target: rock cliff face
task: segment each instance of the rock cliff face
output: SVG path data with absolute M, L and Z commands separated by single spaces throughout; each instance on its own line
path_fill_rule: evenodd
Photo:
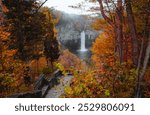
M 55 17 L 56 18 L 60 17 L 58 18 L 60 19 L 58 25 L 57 23 L 56 27 L 58 31 L 58 39 L 62 45 L 63 45 L 70 49 L 79 49 L 80 45 L 80 35 L 83 30 L 85 31 L 86 37 L 85 35 L 86 41 L 86 48 L 89 48 L 90 47 L 92 43 L 98 35 L 100 33 L 97 31 L 95 31 L 91 29 L 91 24 L 93 21 L 93 20 L 85 16 L 76 15 L 63 13 L 62 12 L 54 11 L 53 13 Z

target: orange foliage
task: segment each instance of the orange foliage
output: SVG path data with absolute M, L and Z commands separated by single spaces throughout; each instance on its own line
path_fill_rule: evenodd
M 58 62 L 62 64 L 64 67 L 64 68 L 68 69 L 72 68 L 76 68 L 78 70 L 83 69 L 84 65 L 78 57 L 71 53 L 67 50 L 64 50 L 60 56 L 58 60 Z
M 3 29 L 4 28 L 0 27 L 0 38 L 3 40 L 7 40 L 10 34 L 10 33 L 3 31 Z
M 29 62 L 29 65 L 32 71 L 32 74 L 35 78 L 35 80 L 37 76 L 38 77 L 41 72 L 43 68 L 47 67 L 47 62 L 45 57 L 41 57 L 41 58 L 38 59 L 40 60 L 31 60 L 31 62 Z
M 101 68 L 102 68 L 103 64 L 107 62 L 108 63 L 109 61 L 109 64 L 113 64 L 111 63 L 114 62 L 114 46 L 113 37 L 110 36 L 104 32 L 103 33 L 99 35 L 99 36 L 93 44 L 93 46 L 91 50 L 93 55 L 92 54 L 92 58 L 96 65 L 96 67 Z

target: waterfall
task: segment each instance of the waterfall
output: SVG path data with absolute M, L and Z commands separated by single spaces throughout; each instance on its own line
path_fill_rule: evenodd
M 80 51 L 87 51 L 87 49 L 85 47 L 85 32 L 83 30 L 81 33 L 81 47 Z

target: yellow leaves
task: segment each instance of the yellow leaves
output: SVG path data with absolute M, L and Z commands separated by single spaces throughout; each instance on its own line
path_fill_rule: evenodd
M 83 89 L 82 84 L 79 85 L 74 88 L 74 93 L 75 95 L 79 95 L 82 91 Z
M 58 19 L 53 19 L 53 22 L 55 25 L 58 24 L 60 19 L 56 18 Z
M 87 84 L 91 86 L 94 84 L 96 84 L 95 76 L 94 75 L 92 71 L 89 71 L 84 73 L 83 72 L 82 77 L 84 76 L 84 78 L 82 78 L 85 84 Z
M 64 89 L 65 93 L 69 95 L 72 95 L 73 93 L 73 91 L 72 91 L 71 87 L 66 86 Z
M 97 20 L 93 23 L 92 24 L 92 28 L 99 31 L 100 30 L 105 30 L 103 29 L 108 28 L 108 25 L 105 20 L 101 19 L 95 19 Z
M 56 66 L 59 70 L 64 71 L 64 66 L 63 65 L 59 63 L 55 63 L 55 68 Z
M 55 28 L 53 30 L 55 34 L 55 38 L 57 35 L 56 33 L 59 31 Z
M 110 96 L 110 91 L 109 90 L 105 90 L 105 96 Z
M 66 93 L 66 96 L 69 97 L 96 97 L 97 92 L 98 94 L 99 88 L 98 89 L 99 85 L 99 84 L 96 80 L 95 76 L 95 72 L 94 72 L 90 70 L 86 71 L 84 71 L 73 78 L 71 87 L 69 87 L 65 89 Z M 99 92 L 100 94 L 101 92 L 101 91 Z
M 62 64 L 60 63 L 56 63 L 54 64 L 57 69 L 61 70 L 63 75 L 66 76 L 67 74 L 66 70 Z

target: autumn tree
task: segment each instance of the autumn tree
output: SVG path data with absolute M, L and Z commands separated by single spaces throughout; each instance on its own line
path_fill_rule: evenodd
M 70 52 L 68 51 L 70 50 L 64 50 L 63 52 L 62 50 L 60 57 L 58 58 L 58 62 L 63 65 L 66 70 L 68 70 L 72 68 L 73 69 L 74 68 L 76 70 L 80 70 L 84 68 L 85 66 L 83 62 L 75 55 Z
M 5 21 L 5 16 L 4 14 L 9 11 L 8 10 L 2 3 L 0 0 L 0 9 L 1 7 L 0 16 L 0 97 L 3 97 L 9 95 L 18 90 L 18 85 L 19 87 L 21 79 L 20 75 L 22 75 L 22 69 L 20 65 L 20 64 L 23 65 L 20 62 L 13 59 L 16 52 L 16 50 L 12 50 L 9 48 L 10 38 L 9 39 L 10 33 L 6 30 L 8 29 L 4 26 L 6 22 Z M 20 73 L 17 72 L 20 71 Z
M 4 15 L 3 14 L 4 10 L 4 6 L 2 5 L 2 1 L 0 0 L 0 67 L 1 69 L 0 70 L 3 70 L 3 63 L 2 59 L 3 61 L 2 56 L 3 50 L 3 46 L 2 43 L 3 45 L 4 34 L 4 32 L 5 34 L 3 25 Z M 6 37 L 5 36 L 5 38 L 6 38 Z
M 146 76 L 149 76 L 148 71 L 149 67 L 148 63 L 150 62 L 150 57 L 149 59 L 150 53 L 150 44 L 149 29 L 150 31 L 148 24 L 149 26 L 149 20 L 150 4 L 150 0 L 143 1 L 140 1 L 140 2 L 136 0 L 132 1 L 129 1 L 134 11 L 134 14 L 136 22 L 137 22 L 135 28 L 136 26 L 137 33 L 140 43 L 140 51 L 138 60 L 137 73 L 138 71 L 137 77 L 137 81 L 136 96 L 134 97 L 143 97 L 145 95 L 145 91 L 147 86 L 145 85 L 147 80 L 149 79 L 146 79 Z M 147 89 L 150 90 L 150 88 Z
M 19 57 L 19 59 L 28 61 L 28 60 L 33 58 L 37 58 L 38 54 L 39 55 L 36 50 L 37 48 L 39 53 L 42 49 L 40 50 L 37 45 L 41 43 L 39 42 L 42 41 L 43 37 L 45 34 L 45 30 L 43 29 L 44 23 L 46 19 L 44 15 L 45 14 L 39 13 L 41 12 L 36 12 L 39 7 L 39 4 L 35 1 L 37 0 L 28 0 L 30 1 L 20 0 L 17 1 L 13 0 L 6 0 L 2 3 L 7 7 L 8 11 L 8 12 L 5 13 L 6 15 L 7 25 L 8 29 L 11 34 L 10 37 L 11 37 L 11 41 L 12 43 L 11 48 L 17 49 L 17 57 Z M 44 21 L 41 21 L 42 20 Z M 34 47 L 36 48 L 33 48 Z M 32 51 L 34 52 L 31 52 Z
M 148 22 L 149 12 L 149 0 L 145 1 L 140 1 L 136 0 L 130 1 L 132 0 L 125 0 L 124 5 L 122 0 L 113 1 L 105 0 L 96 0 L 99 2 L 100 8 L 101 13 L 105 21 L 111 26 L 114 31 L 115 44 L 115 48 L 119 55 L 118 55 L 122 61 L 119 62 L 126 62 L 126 56 L 131 53 L 129 60 L 128 62 L 130 62 L 130 58 L 131 58 L 134 67 L 137 68 L 137 83 L 136 97 L 141 97 L 143 93 L 142 89 L 144 81 L 144 76 L 146 72 L 149 58 L 149 39 L 148 28 L 149 20 Z M 125 53 L 128 52 L 130 53 Z
M 51 67 L 53 68 L 53 62 L 57 60 L 58 59 L 60 54 L 59 53 L 59 45 L 56 35 L 56 30 L 54 26 L 54 23 L 55 25 L 53 18 L 52 20 L 52 16 L 49 9 L 47 8 L 43 8 L 42 11 L 46 16 L 47 18 L 46 25 L 47 23 L 46 28 L 46 33 L 44 43 L 44 54 L 47 60 L 47 64 L 49 67 L 51 63 Z
M 138 40 L 137 33 L 135 25 L 135 21 L 133 13 L 131 4 L 131 0 L 125 0 L 126 9 L 128 21 L 129 28 L 131 33 L 132 45 L 132 58 L 134 59 L 132 59 L 135 66 L 137 67 L 138 65 L 138 61 L 139 52 L 139 48 L 138 44 L 139 46 Z

